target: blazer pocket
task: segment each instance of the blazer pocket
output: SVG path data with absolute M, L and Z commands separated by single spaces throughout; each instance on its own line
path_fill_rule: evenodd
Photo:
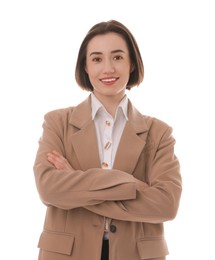
M 71 255 L 73 247 L 74 242 L 74 238 L 75 239 L 73 234 L 68 234 L 53 232 L 47 231 L 43 231 L 41 235 L 39 240 L 38 247 L 43 250 L 62 254 Z
M 151 240 L 149 239 L 144 239 L 137 242 L 138 251 L 139 253 L 140 259 L 151 259 L 164 257 L 169 254 L 166 242 L 164 238 L 152 238 Z

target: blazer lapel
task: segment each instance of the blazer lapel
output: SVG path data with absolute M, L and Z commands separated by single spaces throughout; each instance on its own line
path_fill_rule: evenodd
M 119 145 L 116 155 L 115 160 L 113 167 L 113 168 L 121 170 L 131 174 L 134 170 L 137 163 L 139 157 L 146 143 L 146 139 L 141 136 L 140 138 L 140 135 L 148 131 L 148 128 L 145 120 L 142 114 L 139 113 L 131 103 L 129 100 L 128 107 L 128 120 L 124 129 Z
M 100 168 L 101 166 L 99 155 L 97 140 L 96 131 L 92 118 L 91 109 L 91 100 L 90 95 L 87 99 L 74 108 L 74 110 L 70 119 L 70 124 L 74 127 L 78 129 L 71 137 L 73 147 L 79 162 L 82 170 L 86 170 L 90 168 Z M 145 138 L 143 138 L 142 134 L 147 132 L 148 128 L 145 120 L 142 114 L 136 110 L 129 100 L 128 105 L 128 120 L 124 129 L 119 145 L 116 155 L 113 167 L 114 169 L 118 169 L 126 172 L 132 174 L 137 163 L 139 157 L 146 143 Z
M 82 170 L 86 170 L 90 168 L 99 168 L 101 167 L 99 155 L 98 148 L 96 132 L 93 120 L 92 122 L 91 109 L 91 100 L 89 96 L 85 101 L 79 104 L 74 110 L 70 119 L 70 123 L 74 126 L 79 129 L 76 133 L 72 135 L 71 140 L 72 138 L 72 144 Z

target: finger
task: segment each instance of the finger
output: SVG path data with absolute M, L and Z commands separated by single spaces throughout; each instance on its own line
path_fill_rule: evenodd
M 47 153 L 47 160 L 53 164 L 55 163 L 56 159 L 50 152 L 48 155 Z
M 55 150 L 54 151 L 53 149 L 52 154 L 58 158 L 63 162 L 63 161 L 67 161 L 67 159 L 61 154 Z
M 61 155 L 58 151 L 54 150 L 53 149 L 52 153 L 57 156 L 59 157 L 63 157 L 62 154 Z

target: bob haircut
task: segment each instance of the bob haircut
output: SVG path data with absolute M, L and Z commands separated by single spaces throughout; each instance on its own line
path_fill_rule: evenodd
M 129 52 L 130 56 L 131 64 L 134 68 L 130 74 L 129 81 L 128 81 L 126 89 L 130 90 L 132 87 L 137 86 L 143 81 L 144 75 L 144 67 L 141 55 L 137 43 L 135 39 L 131 33 L 124 25 L 119 22 L 114 20 L 109 21 L 96 24 L 89 30 L 82 43 L 79 50 L 75 71 L 75 77 L 78 85 L 83 89 L 89 91 L 93 91 L 93 87 L 85 70 L 86 64 L 86 57 L 87 47 L 90 40 L 96 36 L 106 34 L 112 32 L 119 34 L 125 41 L 128 47 Z

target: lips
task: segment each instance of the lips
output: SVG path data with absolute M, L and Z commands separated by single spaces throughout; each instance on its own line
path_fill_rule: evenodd
M 100 79 L 101 82 L 107 85 L 111 85 L 115 83 L 118 79 L 117 77 L 112 77 L 110 78 L 106 78 Z

